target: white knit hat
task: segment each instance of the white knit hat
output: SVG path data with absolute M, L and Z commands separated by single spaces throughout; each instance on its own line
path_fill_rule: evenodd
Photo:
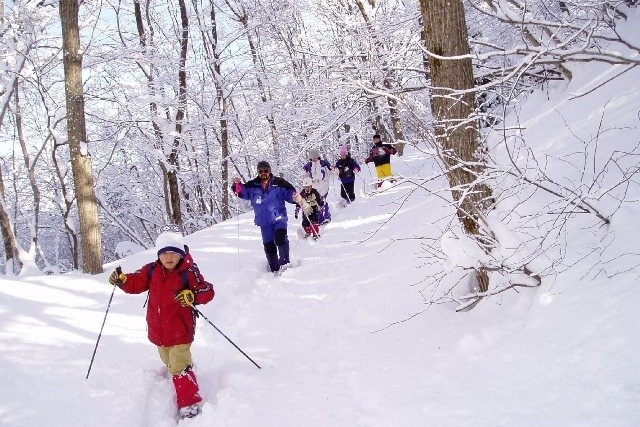
M 310 149 L 308 153 L 310 159 L 315 161 L 316 160 L 321 157 L 318 149 Z
M 178 227 L 173 225 L 168 226 L 164 226 L 163 230 L 156 240 L 155 247 L 158 256 L 165 252 L 170 251 L 177 253 L 182 257 L 185 257 L 184 241 L 183 236 Z

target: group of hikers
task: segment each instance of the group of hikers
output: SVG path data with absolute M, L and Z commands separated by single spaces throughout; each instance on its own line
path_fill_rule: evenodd
M 271 271 L 276 273 L 283 266 L 290 263 L 289 244 L 287 233 L 287 212 L 285 202 L 296 204 L 295 214 L 296 220 L 302 210 L 302 224 L 307 238 L 311 236 L 315 239 L 320 237 L 320 225 L 331 221 L 331 215 L 327 198 L 329 190 L 329 178 L 332 173 L 336 173 L 339 178 L 343 205 L 348 205 L 355 200 L 354 188 L 356 175 L 361 169 L 358 163 L 351 156 L 346 146 L 340 146 L 339 151 L 340 157 L 333 166 L 326 159 L 322 159 L 318 150 L 314 149 L 309 151 L 309 160 L 303 167 L 304 176 L 301 189 L 298 193 L 293 185 L 283 178 L 273 175 L 270 164 L 263 160 L 257 163 L 257 177 L 243 184 L 238 176 L 233 179 L 232 190 L 237 196 L 250 202 L 255 214 L 255 224 L 260 227 L 265 254 Z M 397 152 L 392 144 L 383 144 L 377 133 L 373 138 L 373 145 L 364 163 L 374 162 L 378 180 L 393 176 L 389 157 Z
M 157 346 L 160 358 L 171 374 L 176 396 L 179 419 L 192 418 L 201 412 L 201 398 L 193 366 L 190 348 L 194 338 L 197 310 L 193 306 L 207 303 L 213 299 L 215 293 L 212 284 L 204 279 L 183 240 L 183 235 L 176 225 L 167 225 L 155 241 L 157 259 L 132 273 L 124 273 L 117 268 L 109 277 L 110 284 L 132 294 L 148 292 L 147 319 L 148 339 Z M 304 176 L 300 192 L 283 177 L 274 176 L 269 163 L 264 160 L 257 162 L 257 177 L 244 183 L 237 177 L 233 178 L 232 191 L 240 198 L 249 200 L 254 211 L 256 225 L 260 227 L 264 250 L 270 270 L 275 273 L 290 263 L 286 202 L 296 204 L 295 219 L 302 212 L 302 224 L 306 237 L 312 236 L 316 240 L 320 235 L 320 225 L 331 221 L 331 215 L 327 201 L 330 173 L 337 173 L 341 188 L 340 194 L 345 206 L 355 200 L 354 184 L 356 175 L 361 169 L 357 162 L 352 158 L 346 146 L 340 146 L 339 158 L 334 165 L 321 158 L 319 151 L 314 149 L 309 151 L 309 161 L 303 166 Z M 374 162 L 378 180 L 393 176 L 389 157 L 397 152 L 391 144 L 384 144 L 376 133 L 366 163 Z

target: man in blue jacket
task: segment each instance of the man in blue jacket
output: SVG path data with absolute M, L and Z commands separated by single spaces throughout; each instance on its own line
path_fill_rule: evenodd
M 273 176 L 269 163 L 263 160 L 257 163 L 258 177 L 243 184 L 238 177 L 233 178 L 232 190 L 238 197 L 250 201 L 255 215 L 254 223 L 260 227 L 261 231 L 264 249 L 271 272 L 279 271 L 280 267 L 290 262 L 289 253 L 289 243 L 287 233 L 287 213 L 285 202 L 300 205 L 306 214 L 311 213 L 311 208 L 300 196 L 289 182 L 282 178 Z

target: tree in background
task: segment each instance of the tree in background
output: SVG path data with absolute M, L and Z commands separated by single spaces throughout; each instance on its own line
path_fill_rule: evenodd
M 80 32 L 78 24 L 78 16 L 79 6 L 77 0 L 60 0 L 59 8 L 62 30 L 63 56 L 67 113 L 67 129 L 71 160 L 80 225 L 83 267 L 83 271 L 94 274 L 101 273 L 103 269 L 103 261 L 102 242 L 97 202 L 95 193 L 91 159 L 89 155 L 85 118 L 82 73 L 82 55 L 80 51 Z
M 295 183 L 308 148 L 319 148 L 330 160 L 340 144 L 348 144 L 355 158 L 363 155 L 374 130 L 422 152 L 425 164 L 436 169 L 461 153 L 433 150 L 432 80 L 425 58 L 420 3 L 391 0 L 264 1 L 187 0 L 158 3 L 133 0 L 126 2 L 84 2 L 80 9 L 84 82 L 85 133 L 91 134 L 95 192 L 99 205 L 107 261 L 121 242 L 150 248 L 161 224 L 175 220 L 173 204 L 178 202 L 185 233 L 194 232 L 229 217 L 227 178 L 231 166 L 239 176 L 252 176 L 257 159 L 267 158 Z M 46 271 L 76 269 L 82 229 L 78 224 L 65 125 L 63 79 L 57 2 L 5 1 L 5 19 L 0 24 L 0 44 L 6 53 L 0 73 L 0 139 L 5 219 L 2 231 L 12 228 L 14 248 L 31 247 L 36 232 L 40 250 L 32 256 Z M 605 1 L 546 2 L 539 0 L 465 1 L 475 87 L 451 92 L 464 104 L 469 91 L 476 92 L 478 122 L 467 121 L 480 147 L 517 103 L 552 79 L 569 78 L 572 62 L 594 60 L 635 67 L 634 47 L 617 34 L 615 25 L 626 15 L 621 2 Z M 470 152 L 489 165 L 494 196 L 502 198 L 505 192 L 496 179 L 496 174 L 519 176 L 518 186 L 531 185 L 556 193 L 566 202 L 593 213 L 593 204 L 563 181 L 513 164 L 507 171 L 496 167 L 491 146 L 489 152 Z M 452 123 L 441 132 L 458 137 L 466 125 Z M 4 256 L 14 253 L 8 233 L 3 234 Z M 449 200 L 452 192 L 449 183 L 427 191 L 443 191 Z M 504 146 L 526 148 L 526 141 L 514 139 Z M 462 221 L 476 215 L 461 208 L 457 212 Z M 175 171 L 175 180 L 172 197 L 167 174 Z M 27 33 L 36 35 L 37 43 L 28 42 Z M 39 190 L 39 211 L 32 206 Z M 235 214 L 248 208 L 238 203 Z M 470 168 L 468 179 L 480 173 Z M 616 49 L 603 48 L 614 41 Z M 37 29 L 25 24 L 38 23 Z M 460 192 L 462 202 L 468 194 Z

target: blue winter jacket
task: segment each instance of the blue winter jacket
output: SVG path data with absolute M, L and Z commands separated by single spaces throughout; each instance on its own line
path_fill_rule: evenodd
M 267 187 L 263 188 L 261 179 L 258 177 L 244 184 L 238 183 L 232 187 L 233 191 L 239 197 L 246 200 L 250 200 L 255 216 L 254 221 L 257 226 L 268 226 L 279 223 L 286 227 L 288 217 L 285 202 L 295 204 L 294 197 L 296 193 L 295 189 L 289 182 L 282 178 L 271 175 Z

